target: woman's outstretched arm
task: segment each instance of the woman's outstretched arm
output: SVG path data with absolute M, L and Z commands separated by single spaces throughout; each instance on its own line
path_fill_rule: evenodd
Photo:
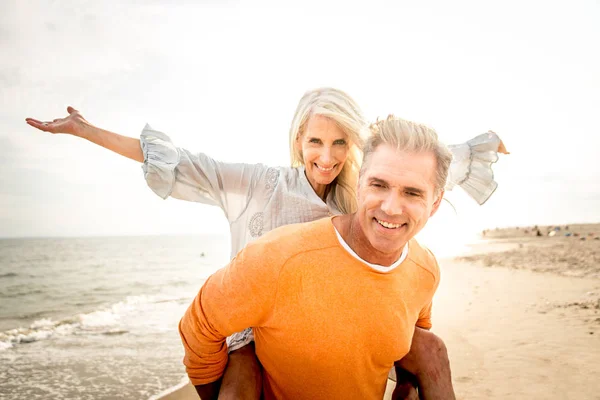
M 261 164 L 228 163 L 215 160 L 203 153 L 193 153 L 185 149 L 176 147 L 167 135 L 146 125 L 139 139 L 124 136 L 96 127 L 88 122 L 75 108 L 67 107 L 68 116 L 50 121 L 41 121 L 31 118 L 25 119 L 28 124 L 38 129 L 55 134 L 62 133 L 81 137 L 121 155 L 142 163 L 145 178 L 150 188 L 162 198 L 172 197 L 183 200 L 219 206 L 230 220 L 236 219 L 246 207 L 253 195 L 255 186 L 260 184 L 263 191 L 267 184 L 267 167 Z
M 144 158 L 139 139 L 128 137 L 96 127 L 91 124 L 83 117 L 79 111 L 70 106 L 66 109 L 69 115 L 63 118 L 54 119 L 53 121 L 41 121 L 31 118 L 26 118 L 26 122 L 31 126 L 43 131 L 55 134 L 61 133 L 68 134 L 86 139 L 91 142 L 103 147 L 123 156 L 142 163 L 144 162 Z

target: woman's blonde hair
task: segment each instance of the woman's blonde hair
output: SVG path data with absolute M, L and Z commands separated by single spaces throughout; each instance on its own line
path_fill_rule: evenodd
M 304 165 L 302 152 L 295 143 L 304 133 L 310 117 L 317 115 L 329 118 L 335 122 L 348 136 L 349 147 L 348 156 L 340 173 L 330 185 L 329 189 L 334 203 L 342 213 L 351 213 L 356 211 L 356 187 L 362 156 L 362 147 L 368 130 L 367 123 L 357 103 L 347 94 L 340 90 L 332 88 L 321 88 L 307 91 L 300 100 L 291 124 L 289 140 L 291 161 L 292 167 L 298 167 Z

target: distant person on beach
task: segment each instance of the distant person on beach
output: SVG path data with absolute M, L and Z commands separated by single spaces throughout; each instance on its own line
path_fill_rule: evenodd
M 180 332 L 185 350 L 184 362 L 191 381 L 199 391 L 219 379 L 227 365 L 226 337 L 248 326 L 253 327 L 257 355 L 263 368 L 263 395 L 265 399 L 383 399 L 389 370 L 394 365 L 412 370 L 411 365 L 415 358 L 408 356 L 414 330 L 423 331 L 426 336 L 431 325 L 432 298 L 439 284 L 439 270 L 435 256 L 412 239 L 436 212 L 442 199 L 452 156 L 448 148 L 439 142 L 435 131 L 425 126 L 393 117 L 373 124 L 373 133 L 365 145 L 357 192 L 357 207 L 354 213 L 278 228 L 246 246 L 227 266 L 209 277 L 180 322 Z M 445 392 L 421 392 L 421 398 L 454 399 L 450 382 L 445 382 Z
M 28 118 L 27 123 L 35 128 L 52 133 L 66 133 L 83 138 L 124 156 L 143 163 L 144 174 L 149 187 L 162 198 L 170 197 L 220 206 L 230 222 L 232 258 L 247 244 L 274 228 L 293 223 L 312 221 L 329 215 L 353 213 L 356 209 L 356 184 L 366 123 L 358 105 L 344 92 L 329 87 L 308 91 L 299 102 L 290 131 L 290 146 L 292 167 L 270 167 L 262 165 L 232 164 L 219 162 L 202 153 L 193 153 L 174 146 L 168 136 L 147 126 L 143 129 L 140 139 L 123 136 L 94 126 L 84 119 L 80 112 L 69 106 L 67 117 L 46 122 Z M 488 132 L 460 145 L 449 146 L 455 154 L 450 173 L 449 186 L 460 185 L 480 204 L 486 201 L 496 187 L 491 170 L 491 163 L 497 160 L 497 152 L 503 151 L 503 145 L 497 135 Z M 261 388 L 260 367 L 254 355 L 251 329 L 228 338 L 229 360 L 221 388 L 221 399 L 231 395 L 233 399 L 240 393 L 248 394 L 252 389 Z M 430 373 L 439 374 L 436 358 L 428 353 L 443 347 L 443 341 L 432 334 L 424 334 L 418 329 L 414 333 L 412 352 L 424 352 L 417 359 L 423 362 L 413 371 L 421 387 L 438 384 L 427 378 Z M 442 364 L 447 361 L 446 352 L 437 352 L 443 360 Z M 442 375 L 449 381 L 450 371 L 443 370 Z

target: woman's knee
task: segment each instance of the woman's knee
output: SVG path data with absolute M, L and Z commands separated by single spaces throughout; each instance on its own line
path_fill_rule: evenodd
M 443 340 L 438 336 L 431 332 L 417 328 L 415 334 L 413 345 L 417 347 L 417 353 L 420 358 L 424 357 L 428 359 L 435 359 L 442 360 L 448 359 L 448 355 L 446 346 Z

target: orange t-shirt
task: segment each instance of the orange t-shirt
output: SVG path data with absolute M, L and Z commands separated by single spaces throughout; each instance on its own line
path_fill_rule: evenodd
M 330 218 L 312 222 L 285 226 L 272 231 L 246 247 L 224 268 L 218 271 L 208 279 L 180 322 L 180 332 L 185 349 L 184 363 L 191 381 L 194 385 L 210 383 L 221 377 L 227 362 L 226 337 L 251 326 L 254 330 L 256 353 L 263 367 L 263 392 L 266 399 L 382 399 L 390 368 L 409 351 L 415 325 L 430 329 L 431 301 L 439 282 L 439 270 L 434 256 L 414 240 L 410 240 L 407 259 L 390 272 L 380 272 L 352 256 L 340 244 Z

